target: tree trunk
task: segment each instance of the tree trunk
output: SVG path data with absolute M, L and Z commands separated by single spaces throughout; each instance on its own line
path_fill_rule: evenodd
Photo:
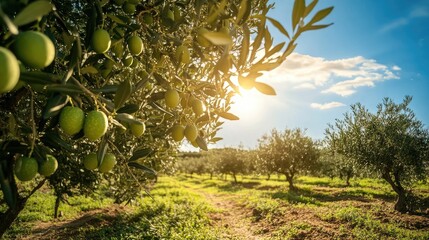
M 210 180 L 212 180 L 213 174 L 211 171 L 210 176 Z
M 392 189 L 396 192 L 398 197 L 394 207 L 395 210 L 402 213 L 405 213 L 411 210 L 407 200 L 407 193 L 400 183 L 399 177 L 396 173 L 395 176 L 395 183 L 392 179 L 389 173 L 385 173 L 384 175 L 383 173 L 383 179 L 384 179 L 391 185 Z
M 9 229 L 12 224 L 18 216 L 21 211 L 23 210 L 25 205 L 27 201 L 27 198 L 18 198 L 16 204 L 14 208 L 9 207 L 5 213 L 0 214 L 0 239 L 6 231 L 8 229 Z
M 61 199 L 61 198 L 62 197 L 58 196 L 56 198 L 54 209 L 54 217 L 55 219 L 58 218 L 58 210 L 60 205 Z
M 43 186 L 47 179 L 46 178 L 39 182 L 37 186 L 32 189 L 28 196 L 24 197 L 24 198 L 19 196 L 17 192 L 16 191 L 17 199 L 15 205 L 13 208 L 9 207 L 4 213 L 0 213 L 0 239 L 2 239 L 2 237 L 6 231 L 8 229 L 9 229 L 13 222 L 15 221 L 19 214 L 24 208 L 26 204 L 28 199 L 39 189 Z
M 267 175 L 267 180 L 270 180 L 271 174 L 269 172 Z
M 293 175 L 287 174 L 285 174 L 286 178 L 287 182 L 288 180 L 289 186 L 289 190 L 294 191 L 296 190 L 296 188 L 293 182 Z
M 352 176 L 352 175 L 349 171 L 346 175 L 346 186 L 349 187 L 350 185 L 350 180 Z
M 234 181 L 234 183 L 237 183 L 237 180 L 236 175 L 237 174 L 233 173 L 232 174 Z

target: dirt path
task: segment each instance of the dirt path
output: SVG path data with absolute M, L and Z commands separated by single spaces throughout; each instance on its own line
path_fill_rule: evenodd
M 257 229 L 255 223 L 251 223 L 252 216 L 252 212 L 244 206 L 239 204 L 235 199 L 233 195 L 209 193 L 201 189 L 193 188 L 186 186 L 184 186 L 188 189 L 206 198 L 207 202 L 219 211 L 209 214 L 213 225 L 221 229 L 222 233 L 222 239 L 251 240 L 256 240 L 263 239 L 263 236 L 256 233 Z

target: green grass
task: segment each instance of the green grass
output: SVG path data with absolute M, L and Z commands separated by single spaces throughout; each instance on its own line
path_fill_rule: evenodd
M 378 210 L 375 210 L 364 212 L 360 209 L 356 207 L 351 206 L 349 207 L 340 207 L 321 215 L 322 220 L 335 221 L 350 227 L 352 230 L 352 235 L 354 239 L 425 239 L 429 239 L 429 232 L 422 230 L 414 230 L 406 229 L 392 223 L 383 223 L 379 220 L 375 218 L 373 213 Z
M 26 206 L 15 221 L 4 237 L 12 239 L 19 238 L 19 236 L 24 236 L 30 233 L 31 229 L 37 221 L 45 222 L 54 220 L 54 215 L 55 197 L 50 190 L 43 189 L 43 191 L 37 191 L 28 201 Z M 66 200 L 71 204 L 60 204 L 59 211 L 63 215 L 56 220 L 62 220 L 74 218 L 83 212 L 106 207 L 113 203 L 112 199 L 100 197 L 102 195 L 95 195 L 91 197 L 78 196 L 71 197 Z
M 100 219 L 94 224 L 85 224 L 79 229 L 70 229 L 70 233 L 66 233 L 60 238 L 69 239 L 176 239 L 218 239 L 219 232 L 211 227 L 208 213 L 216 211 L 197 194 L 190 192 L 178 184 L 176 180 L 166 177 L 160 179 L 156 186 L 151 193 L 152 198 L 146 197 L 138 199 L 137 205 L 133 207 L 131 212 L 124 212 L 112 217 L 101 215 L 94 217 Z M 29 225 L 23 227 L 21 223 L 40 221 L 48 221 L 52 220 L 52 210 L 55 199 L 51 196 L 42 193 L 38 193 L 30 200 L 29 204 L 19 217 L 18 221 L 14 225 L 7 233 L 4 239 L 15 239 L 29 234 L 31 229 Z M 76 217 L 79 211 L 85 211 L 109 206 L 112 202 L 112 199 L 98 199 L 79 197 L 68 199 L 72 206 L 63 204 L 60 210 L 62 210 L 68 219 Z
M 151 197 L 138 198 L 134 205 L 125 211 L 110 215 L 102 213 L 92 216 L 95 220 L 76 229 L 64 229 L 59 232 L 61 239 L 213 239 L 222 239 L 225 230 L 211 225 L 210 214 L 220 211 L 212 207 L 204 194 L 209 194 L 233 201 L 249 210 L 250 224 L 256 224 L 251 229 L 264 235 L 265 239 L 287 239 L 314 238 L 317 233 L 337 239 L 351 238 L 356 239 L 429 239 L 428 227 L 410 226 L 408 222 L 399 216 L 392 220 L 392 207 L 395 197 L 389 186 L 379 179 L 352 179 L 350 187 L 346 187 L 341 179 L 320 178 L 304 176 L 296 179 L 297 191 L 289 191 L 287 182 L 274 176 L 271 180 L 266 180 L 265 176 L 239 176 L 239 183 L 233 183 L 231 178 L 227 181 L 215 177 L 210 180 L 208 175 L 188 177 L 181 175 L 174 177 L 161 177 L 151 192 Z M 33 226 L 39 222 L 56 222 L 52 217 L 55 199 L 49 190 L 45 189 L 36 193 L 29 201 L 27 206 L 7 233 L 4 239 L 14 239 L 31 234 Z M 64 221 L 79 220 L 83 213 L 96 209 L 108 209 L 114 201 L 100 192 L 90 197 L 74 197 L 67 199 L 70 204 L 61 204 L 60 209 L 63 215 L 59 220 Z M 415 191 L 422 190 L 422 195 L 427 195 L 426 181 L 416 185 Z M 335 227 L 335 232 L 325 233 L 321 222 Z
M 264 177 L 249 177 L 239 178 L 239 184 L 215 178 L 209 181 L 208 176 L 195 176 L 191 178 L 179 176 L 181 183 L 191 188 L 202 189 L 206 192 L 233 195 L 237 202 L 245 203 L 248 208 L 253 209 L 253 221 L 265 221 L 268 225 L 277 221 L 291 210 L 303 208 L 311 211 L 323 221 L 334 223 L 338 224 L 339 239 L 350 236 L 354 239 L 429 239 L 429 233 L 427 229 L 421 230 L 410 228 L 403 222 L 382 221 L 378 219 L 380 212 L 391 211 L 395 197 L 394 193 L 386 183 L 378 179 L 355 179 L 351 181 L 351 186 L 347 188 L 341 179 L 320 178 L 304 176 L 297 179 L 298 192 L 289 191 L 287 183 L 276 178 L 267 181 Z M 317 230 L 319 226 L 300 221 L 299 214 L 296 220 L 285 223 L 272 232 L 270 239 L 291 239 L 302 238 L 311 232 Z M 369 211 L 354 206 L 344 207 L 342 202 L 346 203 L 367 204 L 374 202 Z M 381 201 L 390 203 L 390 208 L 386 207 L 382 209 L 379 204 Z M 420 184 L 416 189 L 422 189 Z

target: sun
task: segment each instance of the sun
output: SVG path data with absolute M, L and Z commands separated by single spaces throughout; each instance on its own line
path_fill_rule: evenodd
M 233 102 L 231 106 L 231 112 L 233 113 L 242 119 L 246 119 L 248 120 L 257 117 L 261 113 L 263 105 L 262 103 L 263 99 L 261 97 L 262 94 L 257 91 L 256 89 L 246 90 L 241 89 L 241 95 L 237 94 L 232 98 Z

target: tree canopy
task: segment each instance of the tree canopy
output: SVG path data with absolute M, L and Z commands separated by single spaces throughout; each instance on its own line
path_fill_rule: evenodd
M 311 169 L 316 166 L 316 162 L 319 156 L 319 151 L 312 139 L 305 135 L 305 131 L 298 129 L 285 129 L 282 133 L 274 128 L 269 135 L 265 135 L 259 139 L 259 145 L 260 157 L 266 164 L 267 168 L 274 168 L 277 173 L 284 174 L 289 184 L 290 189 L 294 189 L 293 179 L 297 174 Z
M 360 104 L 351 105 L 351 113 L 346 113 L 343 119 L 337 119 L 335 125 L 331 125 L 326 131 L 326 137 L 330 144 L 331 148 L 335 151 L 355 159 L 362 168 L 366 168 L 376 173 L 390 184 L 392 188 L 398 195 L 398 201 L 395 207 L 398 211 L 405 212 L 413 209 L 412 202 L 407 200 L 407 192 L 404 188 L 404 184 L 408 185 L 414 181 L 420 179 L 424 179 L 427 175 L 427 170 L 429 146 L 429 133 L 422 123 L 416 117 L 413 111 L 408 107 L 413 98 L 406 96 L 402 103 L 397 104 L 388 98 L 384 98 L 382 103 L 377 106 L 377 113 L 372 113 Z
M 187 0 L 167 1 L 159 0 L 141 1 L 137 0 L 91 1 L 79 0 L 25 1 L 4 0 L 0 2 L 0 65 L 5 73 L 1 78 L 0 91 L 0 147 L 0 178 L 4 197 L 9 209 L 4 215 L 10 220 L 1 221 L 6 226 L 22 208 L 30 195 L 48 180 L 59 199 L 64 194 L 80 193 L 93 190 L 105 179 L 110 183 L 118 202 L 126 201 L 134 197 L 145 183 L 155 178 L 156 174 L 171 165 L 177 148 L 184 137 L 195 146 L 205 150 L 208 144 L 221 140 L 217 134 L 224 120 L 238 120 L 230 110 L 232 97 L 240 92 L 239 86 L 246 89 L 255 88 L 265 94 L 275 95 L 275 89 L 257 79 L 265 72 L 276 68 L 294 51 L 298 37 L 305 31 L 321 29 L 330 25 L 319 23 L 331 12 L 332 7 L 321 10 L 311 16 L 318 1 L 306 4 L 304 0 L 296 0 L 291 15 L 292 27 L 289 31 L 279 22 L 268 15 L 274 5 L 265 0 Z M 37 173 L 37 167 L 33 167 L 29 176 L 22 173 L 21 167 L 27 168 L 35 158 L 39 167 L 47 161 L 48 156 L 54 157 L 58 164 L 56 172 L 49 177 L 37 176 L 35 189 L 31 190 L 17 184 L 13 168 L 17 168 L 18 176 L 29 177 Z M 82 160 L 95 152 L 97 161 L 94 166 L 100 170 L 87 170 Z M 285 37 L 274 41 L 268 23 Z M 101 167 L 109 161 L 113 169 Z M 104 168 L 108 173 L 100 174 Z M 67 114 L 70 110 L 77 114 Z

